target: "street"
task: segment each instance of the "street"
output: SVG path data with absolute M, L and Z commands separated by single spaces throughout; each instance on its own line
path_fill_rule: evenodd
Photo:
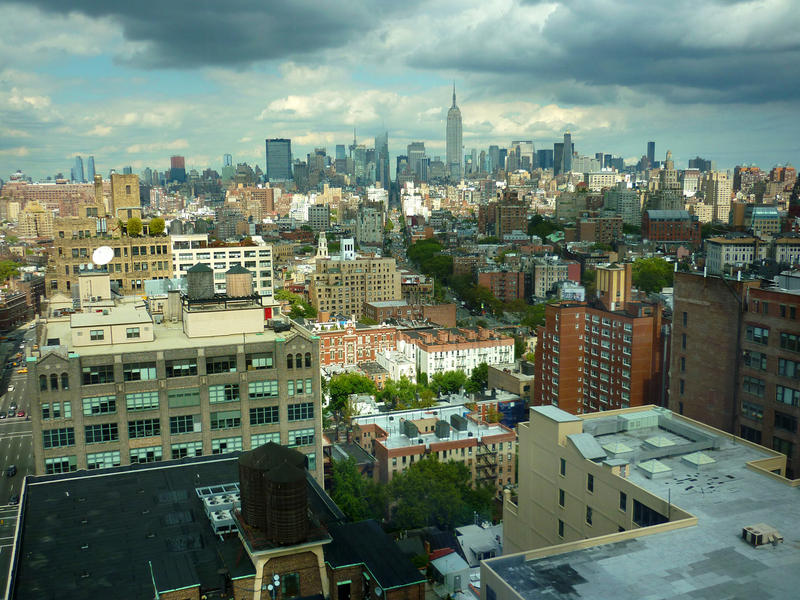
M 5 588 L 10 562 L 13 540 L 18 517 L 19 505 L 9 505 L 9 499 L 13 496 L 20 496 L 25 476 L 34 472 L 32 445 L 32 424 L 24 417 L 7 417 L 0 420 L 0 590 Z M 24 360 L 14 359 L 15 354 L 20 351 L 19 346 L 23 339 L 26 346 L 33 343 L 34 332 L 24 326 L 18 330 L 8 334 L 9 342 L 3 343 L 2 354 L 6 365 L 17 362 L 17 366 L 6 367 L 2 380 L 2 389 L 5 393 L 0 404 L 0 411 L 7 416 L 11 405 L 16 405 L 15 413 L 22 409 L 27 416 L 31 407 L 26 396 L 27 375 L 16 372 L 24 366 Z M 16 465 L 17 473 L 10 477 L 6 475 L 9 465 Z M 13 391 L 6 391 L 13 386 Z

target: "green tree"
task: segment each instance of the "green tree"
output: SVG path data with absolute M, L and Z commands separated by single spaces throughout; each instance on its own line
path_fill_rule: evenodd
M 594 298 L 596 295 L 596 270 L 586 268 L 581 277 L 581 283 L 585 289 L 585 295 L 587 300 Z
M 19 270 L 20 264 L 14 261 L 10 260 L 2 260 L 0 263 L 0 282 L 5 282 L 10 278 L 15 277 L 19 274 Z
M 549 235 L 556 231 L 562 230 L 562 227 L 556 223 L 540 215 L 534 215 L 528 223 L 527 232 L 528 235 L 535 235 L 544 240 Z
M 514 335 L 514 351 L 515 359 L 521 358 L 525 352 L 527 348 L 526 342 L 523 337 L 518 335 Z
M 369 518 L 374 518 L 379 521 L 383 519 L 386 513 L 387 495 L 386 486 L 367 478 L 360 473 L 354 459 L 351 457 L 345 460 L 332 460 L 331 465 L 331 497 L 337 505 L 345 514 L 350 521 L 357 521 Z
M 482 391 L 488 386 L 488 363 L 483 362 L 473 369 L 469 379 L 466 384 L 466 391 L 469 393 L 477 393 Z
M 345 373 L 332 376 L 328 383 L 328 390 L 330 397 L 330 401 L 328 407 L 330 411 L 340 413 L 346 409 L 346 404 L 351 394 L 366 394 L 375 395 L 377 390 L 374 382 L 369 378 L 358 373 Z
M 671 286 L 673 281 L 674 273 L 674 264 L 658 257 L 637 259 L 632 266 L 632 275 L 633 283 L 639 290 L 649 293 L 660 292 L 662 288 Z
M 127 221 L 126 226 L 127 234 L 132 237 L 136 237 L 141 235 L 142 231 L 142 222 L 140 218 L 136 217 L 132 217 Z
M 484 515 L 490 514 L 495 489 L 490 486 L 479 486 L 473 489 L 470 484 L 471 476 L 468 468 L 465 464 L 452 461 L 446 463 L 438 461 L 433 455 L 412 464 L 408 469 L 394 476 L 389 486 L 389 494 L 394 506 L 393 523 L 397 528 L 406 529 L 434 525 L 444 529 L 450 529 L 473 521 L 474 511 Z
M 164 234 L 165 229 L 165 222 L 163 218 L 159 217 L 155 217 L 150 220 L 149 225 L 149 231 L 150 235 L 156 236 Z
M 463 371 L 454 370 L 441 373 L 435 373 L 430 379 L 429 386 L 436 396 L 458 392 L 460 388 L 466 385 L 467 377 Z
M 358 323 L 362 325 L 371 326 L 378 325 L 379 323 L 375 320 L 365 316 L 362 316 L 358 321 Z
M 385 382 L 383 389 L 378 392 L 377 399 L 379 402 L 383 402 L 392 410 L 401 410 L 415 408 L 427 408 L 435 405 L 434 393 L 430 388 L 420 384 L 411 382 L 407 377 L 403 376 L 398 380 L 394 380 L 390 379 Z
M 394 224 L 392 220 L 387 218 L 386 223 L 384 229 L 387 233 L 392 231 L 394 228 Z

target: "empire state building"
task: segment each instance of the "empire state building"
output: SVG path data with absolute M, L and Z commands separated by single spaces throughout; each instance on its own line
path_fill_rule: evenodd
M 462 174 L 462 119 L 460 110 L 456 104 L 455 85 L 453 88 L 453 102 L 447 114 L 446 139 L 446 160 L 448 173 L 451 180 L 460 181 Z

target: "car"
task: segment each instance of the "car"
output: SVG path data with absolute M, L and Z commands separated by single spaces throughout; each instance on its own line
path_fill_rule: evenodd
M 24 410 L 19 410 L 17 413 L 17 417 L 25 417 L 26 414 Z
M 17 403 L 13 401 L 12 401 L 10 405 L 9 406 L 9 410 L 14 411 L 16 411 L 18 407 Z
M 17 469 L 16 465 L 11 465 L 7 467 L 6 474 L 7 477 L 12 477 L 17 474 Z
M 9 497 L 8 505 L 16 505 L 18 504 L 20 499 L 18 494 L 14 494 Z
M 9 385 L 7 389 L 8 392 L 13 392 L 15 390 L 15 386 L 13 385 Z
M 16 410 L 10 410 L 7 412 L 7 416 L 10 418 L 15 417 L 16 413 Z
M 28 373 L 28 369 L 24 367 L 17 370 L 18 375 L 19 374 L 26 374 Z
M 24 344 L 20 344 L 19 349 L 22 350 L 25 348 L 25 344 L 23 343 Z
M 6 419 L 7 417 L 7 413 L 5 412 L 0 412 L 0 419 Z

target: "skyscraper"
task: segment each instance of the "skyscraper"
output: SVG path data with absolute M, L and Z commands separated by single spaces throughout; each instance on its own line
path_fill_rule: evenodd
M 495 172 L 499 168 L 501 167 L 500 160 L 500 148 L 496 145 L 490 145 L 488 151 L 487 170 L 490 174 Z
M 560 175 L 563 171 L 564 142 L 554 142 L 553 158 L 553 162 L 554 176 Z
M 571 135 L 569 131 L 564 133 L 563 150 L 563 167 L 562 172 L 567 173 L 571 172 L 572 166 L 573 146 L 571 140 Z
M 268 181 L 284 181 L 292 179 L 292 164 L 291 139 L 276 138 L 266 140 L 266 170 L 265 174 Z
M 649 163 L 650 168 L 654 168 L 655 164 L 655 142 L 650 140 L 647 144 L 647 156 Z
M 388 137 L 388 131 L 384 131 L 384 133 L 380 134 L 375 137 L 375 151 L 376 173 L 376 181 L 380 183 L 382 188 L 388 190 L 390 187 L 389 162 Z M 342 155 L 344 155 L 344 146 L 341 146 Z M 339 150 L 340 146 L 337 146 L 337 159 Z
M 451 179 L 460 180 L 462 173 L 462 119 L 460 110 L 456 104 L 456 94 L 454 85 L 453 90 L 453 102 L 447 114 L 446 137 L 446 158 L 448 173 Z
M 346 149 L 344 144 L 337 144 L 335 151 L 335 159 L 339 160 L 347 158 Z M 387 142 L 388 144 L 388 139 Z
M 170 159 L 170 168 L 169 181 L 186 182 L 185 158 L 182 156 L 172 156 Z
M 87 179 L 90 183 L 94 181 L 94 177 L 96 173 L 95 168 L 94 156 L 89 156 L 87 160 Z
M 407 146 L 407 157 L 409 169 L 421 181 L 423 181 L 422 176 L 422 163 L 425 157 L 425 151 L 424 142 L 413 142 Z
M 83 161 L 80 156 L 76 156 L 74 161 L 73 174 L 72 179 L 76 182 L 81 183 L 85 181 L 84 172 Z
M 224 154 L 223 157 L 223 167 L 228 167 L 232 166 L 232 155 L 230 154 Z

